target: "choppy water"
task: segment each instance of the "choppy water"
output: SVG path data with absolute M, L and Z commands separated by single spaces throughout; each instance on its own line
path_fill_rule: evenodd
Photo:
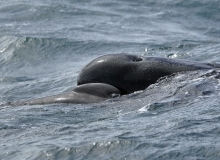
M 170 0 L 165 1 L 151 0 L 144 1 L 108 0 L 103 1 L 93 0 L 74 1 L 70 0 L 37 0 L 33 1 L 25 0 L 10 0 L 0 2 L 0 102 L 18 100 L 62 93 L 70 90 L 76 86 L 76 78 L 83 66 L 96 57 L 104 54 L 121 52 L 148 56 L 157 56 L 193 60 L 205 62 L 220 62 L 220 0 L 198 0 L 188 1 L 182 0 L 178 1 Z M 71 104 L 60 104 L 36 106 L 23 106 L 15 108 L 7 108 L 0 110 L 0 159 L 149 159 L 220 159 L 220 140 L 219 136 L 220 130 L 220 70 L 211 70 L 177 74 L 162 80 L 143 91 L 98 104 L 81 105 Z

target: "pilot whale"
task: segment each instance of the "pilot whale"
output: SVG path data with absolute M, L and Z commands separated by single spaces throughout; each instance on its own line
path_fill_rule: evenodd
M 156 81 L 162 77 L 171 75 L 175 73 L 187 71 L 206 70 L 216 68 L 220 68 L 220 65 L 216 64 L 202 63 L 193 61 L 172 59 L 167 58 L 155 57 L 147 57 L 135 55 L 127 54 L 109 54 L 97 58 L 93 60 L 82 69 L 77 79 L 77 87 L 70 92 L 65 93 L 57 95 L 34 99 L 24 100 L 19 101 L 15 102 L 7 102 L 6 105 L 16 106 L 25 105 L 35 105 L 57 103 L 73 103 L 77 104 L 82 103 L 95 103 L 107 100 L 116 96 L 128 94 L 133 93 L 133 92 L 146 89 L 150 85 L 156 83 Z
M 83 68 L 79 75 L 77 80 L 77 84 L 80 85 L 90 83 L 105 83 L 113 86 L 119 89 L 122 94 L 129 94 L 135 91 L 142 90 L 146 89 L 149 85 L 156 83 L 156 81 L 162 77 L 167 76 L 179 72 L 188 71 L 192 71 L 206 69 L 212 69 L 218 67 L 218 64 L 211 64 L 201 63 L 193 61 L 181 60 L 167 58 L 155 57 L 148 57 L 126 54 L 109 54 L 111 55 L 106 55 L 96 58 Z
M 86 103 L 95 103 L 109 99 L 120 95 L 121 94 L 120 90 L 119 90 L 113 86 L 107 84 L 101 83 L 88 83 L 90 84 L 85 84 L 78 86 L 71 91 L 66 93 L 50 96 L 41 98 L 31 99 L 19 101 L 11 102 L 7 102 L 4 106 L 8 105 L 13 106 L 32 105 L 39 105 L 57 103 L 73 103 L 77 104 Z

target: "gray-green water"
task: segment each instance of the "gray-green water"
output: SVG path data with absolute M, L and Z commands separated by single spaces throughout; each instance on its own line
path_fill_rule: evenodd
M 0 3 L 0 103 L 16 100 L 52 95 L 68 91 L 76 86 L 76 78 L 81 69 L 90 61 L 98 56 L 111 53 L 128 53 L 147 56 L 155 56 L 193 60 L 204 62 L 220 62 L 220 1 L 210 0 L 176 1 L 172 0 L 164 1 L 147 0 L 129 1 L 124 0 L 114 1 L 107 0 L 103 1 L 39 0 L 32 1 L 24 0 L 9 0 Z M 71 104 L 60 104 L 36 106 L 23 106 L 14 108 L 10 107 L 0 110 L 0 159 L 149 159 L 220 159 L 220 127 L 219 123 L 220 117 L 220 99 L 219 76 L 220 70 L 211 70 L 178 74 L 162 80 L 143 91 L 98 104 L 81 105 Z

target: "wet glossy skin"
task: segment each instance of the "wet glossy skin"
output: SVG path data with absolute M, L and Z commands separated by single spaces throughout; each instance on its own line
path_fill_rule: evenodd
M 143 57 L 134 55 L 122 54 L 114 54 L 102 56 L 94 60 L 84 67 L 78 77 L 77 83 L 78 85 L 90 83 L 105 83 L 113 86 L 119 89 L 123 94 L 127 94 L 131 93 L 135 91 L 142 90 L 146 89 L 148 86 L 156 82 L 159 78 L 170 75 L 177 72 L 198 70 L 203 69 L 212 69 L 213 67 L 212 65 L 195 62 L 191 61 L 179 60 L 175 60 L 166 58 L 150 57 Z
M 137 91 L 146 89 L 150 85 L 156 82 L 159 78 L 170 75 L 174 73 L 185 71 L 191 71 L 195 70 L 219 68 L 219 65 L 207 64 L 190 61 L 182 60 L 175 60 L 166 58 L 150 57 L 143 57 L 134 55 L 122 54 L 113 54 L 99 57 L 91 62 L 83 68 L 81 72 L 78 77 L 77 82 L 78 86 L 70 92 L 65 93 L 57 95 L 14 102 L 9 102 L 2 105 L 3 107 L 7 105 L 15 106 L 26 105 L 37 105 L 41 104 L 62 103 L 95 103 L 103 101 L 118 95 L 128 94 Z
M 9 102 L 2 105 L 0 107 L 9 106 L 7 105 L 13 106 L 32 105 L 52 104 L 53 103 L 72 103 L 77 104 L 92 103 L 96 103 L 112 98 L 121 94 L 120 90 L 110 85 L 101 83 L 91 83 L 87 84 L 81 85 L 73 89 L 72 91 L 65 93 L 57 95 L 40 98 L 31 99 L 13 102 Z

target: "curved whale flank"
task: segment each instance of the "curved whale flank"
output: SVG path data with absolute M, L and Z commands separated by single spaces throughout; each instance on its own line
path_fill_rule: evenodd
M 98 58 L 92 61 L 84 67 L 79 75 L 77 80 L 77 84 L 80 85 L 88 83 L 106 83 L 111 85 L 119 89 L 123 94 L 127 94 L 132 93 L 135 91 L 142 90 L 146 89 L 148 86 L 156 82 L 159 78 L 170 75 L 174 73 L 185 71 L 191 71 L 205 69 L 211 69 L 218 66 L 216 66 L 209 64 L 200 63 L 192 61 L 180 60 L 176 60 L 167 58 L 149 57 L 140 57 L 135 55 L 123 54 L 114 54 L 110 55 L 105 55 Z
M 77 82 L 77 87 L 71 91 L 71 92 L 52 96 L 41 98 L 7 103 L 6 105 L 16 106 L 21 105 L 34 105 L 56 103 L 95 103 L 103 101 L 113 97 L 117 95 L 129 94 L 139 90 L 144 90 L 150 85 L 154 83 L 159 79 L 164 76 L 168 76 L 174 73 L 186 71 L 190 71 L 206 69 L 220 68 L 220 65 L 216 64 L 208 64 L 191 61 L 181 60 L 176 60 L 167 58 L 149 57 L 144 57 L 135 55 L 123 54 L 111 54 L 109 55 L 101 56 L 94 60 L 84 67 L 78 77 Z
M 6 105 L 14 106 L 29 105 L 52 104 L 50 103 L 73 103 L 77 104 L 90 103 L 95 103 L 106 100 L 110 98 L 112 98 L 121 94 L 120 90 L 110 85 L 102 83 L 88 83 L 90 84 L 86 84 L 78 86 L 76 88 L 71 91 L 67 93 L 57 95 L 45 97 L 44 98 L 32 99 L 27 100 L 8 103 Z

